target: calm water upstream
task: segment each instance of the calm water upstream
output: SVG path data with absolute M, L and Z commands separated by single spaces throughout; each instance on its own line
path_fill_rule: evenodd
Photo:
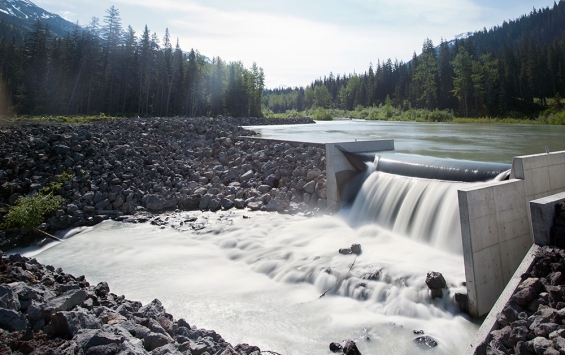
M 107 221 L 47 249 L 33 252 L 39 261 L 61 267 L 67 272 L 86 275 L 91 282 L 108 281 L 112 292 L 146 303 L 158 297 L 176 318 L 184 317 L 192 324 L 217 331 L 230 343 L 245 342 L 283 354 L 330 354 L 328 346 L 331 341 L 355 340 L 363 354 L 461 354 L 478 328 L 477 324 L 459 312 L 453 298 L 454 293 L 467 291 L 462 283 L 465 279 L 458 220 L 456 189 L 464 183 L 447 183 L 379 173 L 369 176 L 351 208 L 337 215 L 311 218 L 270 213 L 237 211 L 211 213 L 189 212 L 170 217 L 172 225 L 196 216 L 207 226 L 202 230 L 161 228 L 148 224 L 130 225 Z M 370 139 L 394 138 L 398 152 L 462 159 L 510 163 L 513 156 L 544 152 L 546 144 L 552 150 L 565 150 L 565 127 L 514 125 L 471 125 L 340 121 L 313 125 L 252 127 L 264 137 L 323 142 Z M 427 271 L 440 271 L 445 277 L 450 288 L 444 291 L 444 298 L 432 300 L 425 284 Z M 435 349 L 421 349 L 414 342 L 413 330 L 422 330 L 440 344 Z M 349 247 L 353 243 L 362 244 L 363 253 L 355 260 L 354 256 L 337 254 L 337 249 Z M 321 299 L 320 295 L 342 278 L 343 282 Z
M 318 122 L 314 125 L 258 126 L 248 127 L 266 138 L 286 139 L 299 141 L 322 142 L 335 142 L 356 140 L 394 139 L 396 151 L 400 153 L 426 155 L 447 158 L 506 163 L 510 163 L 514 156 L 543 153 L 547 145 L 551 151 L 565 150 L 565 126 L 502 124 L 465 124 L 443 123 L 388 122 L 380 121 L 342 120 L 344 121 Z

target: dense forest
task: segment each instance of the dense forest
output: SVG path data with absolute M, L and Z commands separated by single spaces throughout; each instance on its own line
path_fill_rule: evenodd
M 77 26 L 73 31 L 62 37 L 54 35 L 48 27 L 38 20 L 28 34 L 4 20 L 0 20 L 0 115 L 97 115 L 101 114 L 117 116 L 134 115 L 144 116 L 207 115 L 262 116 L 261 105 L 264 82 L 264 71 L 254 63 L 251 68 L 245 68 L 241 62 L 226 63 L 218 57 L 210 60 L 193 49 L 187 53 L 181 49 L 178 42 L 173 46 L 168 29 L 162 39 L 146 27 L 139 37 L 130 25 L 125 31 L 122 26 L 119 12 L 114 6 L 107 10 L 102 25 L 96 17 L 85 29 Z
M 267 90 L 263 96 L 263 105 L 272 113 L 279 113 L 309 110 L 317 108 L 351 111 L 365 107 L 392 107 L 404 111 L 412 109 L 443 110 L 465 117 L 533 117 L 548 106 L 548 97 L 552 103 L 561 104 L 560 98 L 565 96 L 565 1 L 561 0 L 551 8 L 534 10 L 530 14 L 491 29 L 477 32 L 466 39 L 449 42 L 443 41 L 436 47 L 430 39 L 425 39 L 421 55 L 414 54 L 410 63 L 389 60 L 377 62 L 376 66 L 370 65 L 367 71 L 361 74 L 335 75 L 331 73 L 322 79 L 316 80 L 306 87 L 286 88 Z

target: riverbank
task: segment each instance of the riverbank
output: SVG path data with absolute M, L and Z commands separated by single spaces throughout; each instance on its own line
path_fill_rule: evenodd
M 554 125 L 565 125 L 565 112 L 560 108 L 550 108 L 535 115 L 521 115 L 517 113 L 512 117 L 464 117 L 456 116 L 452 110 L 439 110 L 417 109 L 411 108 L 406 110 L 402 110 L 392 106 L 382 105 L 378 107 L 361 107 L 350 111 L 338 109 L 312 109 L 299 112 L 295 110 L 290 110 L 284 113 L 275 113 L 267 111 L 266 116 L 271 118 L 284 119 L 299 117 L 311 117 L 317 120 L 358 119 L 373 121 L 404 122 L 445 122 L 475 124 L 531 124 Z
M 231 345 L 213 330 L 201 329 L 183 319 L 176 319 L 166 311 L 158 298 L 145 305 L 110 292 L 109 284 L 101 282 L 95 286 L 90 284 L 84 276 L 77 277 L 48 265 L 43 265 L 35 260 L 17 255 L 5 257 L 0 251 L 0 354 L 104 354 L 137 355 L 147 354 L 158 355 L 170 354 L 175 355 L 185 354 L 258 355 L 262 353 L 258 347 L 245 344 Z
M 130 118 L 84 124 L 17 124 L 0 128 L 0 154 L 4 157 L 0 162 L 0 204 L 5 207 L 13 205 L 20 196 L 26 196 L 54 182 L 65 172 L 73 175 L 73 179 L 64 183 L 61 194 L 66 199 L 61 208 L 38 229 L 50 232 L 74 227 L 94 225 L 110 218 L 124 221 L 137 213 L 157 213 L 168 210 L 223 210 L 234 208 L 292 213 L 326 208 L 325 153 L 323 149 L 304 145 L 292 147 L 288 144 L 249 139 L 256 133 L 240 127 L 252 125 L 299 124 L 314 123 L 308 118 L 285 120 L 222 117 L 221 118 Z M 35 235 L 25 230 L 0 231 L 0 250 L 6 250 L 35 243 Z

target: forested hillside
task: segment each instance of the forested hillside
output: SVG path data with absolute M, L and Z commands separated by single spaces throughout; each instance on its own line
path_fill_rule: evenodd
M 266 90 L 262 102 L 272 113 L 282 113 L 291 110 L 301 111 L 315 108 L 351 110 L 382 105 L 406 111 L 415 108 L 431 110 L 446 110 L 465 117 L 487 116 L 492 117 L 533 117 L 548 106 L 548 98 L 559 107 L 561 101 L 552 99 L 565 96 L 565 1 L 561 0 L 550 9 L 533 10 L 530 14 L 491 29 L 478 32 L 466 39 L 449 42 L 442 41 L 437 48 L 429 38 L 424 41 L 422 52 L 418 57 L 415 52 L 411 61 L 407 63 L 392 60 L 380 61 L 362 74 L 336 75 L 331 73 L 326 77 L 316 80 L 306 87 Z
M 218 57 L 210 60 L 193 49 L 186 53 L 179 47 L 178 39 L 175 47 L 168 32 L 161 38 L 146 27 L 139 36 L 130 26 L 124 30 L 122 26 L 119 11 L 113 7 L 108 9 L 101 25 L 96 18 L 84 29 L 78 26 L 64 37 L 55 36 L 46 25 L 39 21 L 35 23 L 31 31 L 22 40 L 22 32 L 8 23 L 0 21 L 0 114 L 39 115 L 70 114 L 91 115 L 103 113 L 109 115 L 169 116 L 180 115 L 195 116 L 202 115 L 262 116 L 261 101 L 264 84 L 264 71 L 255 64 L 250 68 L 245 68 L 241 62 L 226 63 Z

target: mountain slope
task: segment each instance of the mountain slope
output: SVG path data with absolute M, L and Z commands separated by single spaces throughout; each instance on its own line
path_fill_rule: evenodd
M 29 0 L 0 0 L 0 19 L 3 19 L 21 28 L 26 32 L 30 30 L 34 23 L 38 20 L 50 26 L 51 31 L 60 36 L 63 36 L 74 29 L 76 25 L 64 19 L 58 15 L 47 11 L 37 6 Z

